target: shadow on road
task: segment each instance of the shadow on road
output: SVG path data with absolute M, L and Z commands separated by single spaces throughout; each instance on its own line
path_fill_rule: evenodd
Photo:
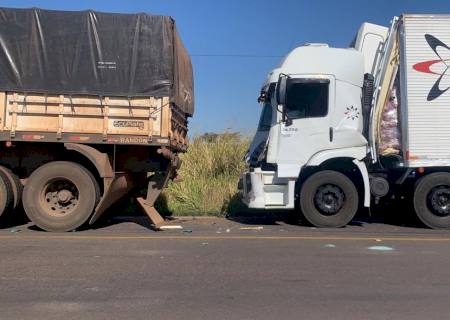
M 356 216 L 349 225 L 362 227 L 366 224 L 376 223 L 396 226 L 418 228 L 424 228 L 424 226 L 415 215 L 414 209 L 403 201 L 399 201 L 381 205 L 373 205 L 370 210 L 364 208 L 360 209 Z M 239 212 L 239 210 L 227 215 L 227 219 L 243 224 L 254 225 L 276 225 L 282 222 L 287 224 L 296 225 L 311 226 L 302 216 L 300 213 L 294 210 L 286 211 L 281 211 L 249 210 L 245 208 Z
M 364 225 L 374 223 L 405 227 L 424 228 L 415 215 L 414 210 L 404 203 L 399 202 L 386 205 L 373 206 L 370 211 L 366 209 L 360 210 L 350 225 L 355 226 L 364 227 Z M 282 223 L 291 225 L 310 226 L 301 216 L 299 213 L 293 210 L 287 211 L 280 211 L 250 210 L 242 206 L 236 207 L 236 205 L 226 217 L 228 220 L 245 225 L 278 225 Z M 123 199 L 105 212 L 101 219 L 91 226 L 88 225 L 81 228 L 77 231 L 82 231 L 88 229 L 101 229 L 124 223 L 134 223 L 150 230 L 154 230 L 151 223 L 136 201 L 128 199 Z M 0 229 L 11 229 L 11 232 L 25 228 L 36 231 L 43 231 L 34 225 L 29 225 L 29 221 L 22 208 L 20 209 L 0 217 Z M 171 217 L 168 211 L 164 211 L 166 220 L 176 220 L 176 217 Z

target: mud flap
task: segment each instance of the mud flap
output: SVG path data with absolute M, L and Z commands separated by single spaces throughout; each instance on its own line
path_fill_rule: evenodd
M 90 220 L 89 223 L 91 225 L 96 222 L 105 211 L 113 204 L 129 192 L 133 186 L 133 180 L 129 175 L 125 174 L 118 173 L 112 178 L 104 178 L 105 191 Z

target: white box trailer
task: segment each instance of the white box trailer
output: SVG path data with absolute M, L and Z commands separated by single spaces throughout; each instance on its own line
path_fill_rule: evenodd
M 401 115 L 403 150 L 405 166 L 409 167 L 432 166 L 450 166 L 450 95 L 448 91 L 450 87 L 450 15 L 404 15 L 399 26 L 401 87 L 401 98 L 402 102 Z
M 384 200 L 405 196 L 412 201 L 418 217 L 428 226 L 434 228 L 450 228 L 450 15 L 411 15 L 407 14 L 393 19 L 389 28 L 368 23 L 363 24 L 350 47 L 345 49 L 331 48 L 323 44 L 309 44 L 295 49 L 287 55 L 279 67 L 271 72 L 264 83 L 259 100 L 263 106 L 261 121 L 248 153 L 249 171 L 242 176 L 243 201 L 250 207 L 269 209 L 296 209 L 312 224 L 319 227 L 339 227 L 347 224 L 354 216 L 361 203 L 366 207 Z

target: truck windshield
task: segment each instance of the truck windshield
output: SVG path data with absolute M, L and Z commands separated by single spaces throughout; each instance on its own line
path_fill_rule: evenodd
M 269 131 L 271 126 L 272 114 L 271 97 L 275 90 L 276 83 L 272 83 L 267 87 L 269 88 L 266 87 L 267 90 L 265 94 L 264 104 L 263 105 L 258 127 L 258 131 Z
M 260 118 L 259 124 L 258 127 L 258 131 L 268 131 L 270 130 L 272 115 L 272 107 L 270 103 L 271 102 L 265 102 L 263 106 L 262 112 Z

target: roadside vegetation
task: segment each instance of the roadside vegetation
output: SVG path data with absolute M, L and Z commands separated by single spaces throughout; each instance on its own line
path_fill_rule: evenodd
M 236 133 L 226 133 L 217 134 L 208 134 L 195 136 L 190 143 L 188 152 L 180 156 L 183 162 L 178 174 L 182 177 L 182 182 L 171 182 L 161 198 L 157 205 L 161 213 L 170 213 L 174 215 L 214 215 L 218 216 L 236 212 L 243 207 L 239 200 L 237 189 L 238 182 L 241 174 L 245 169 L 246 164 L 243 159 L 248 148 L 250 140 Z

